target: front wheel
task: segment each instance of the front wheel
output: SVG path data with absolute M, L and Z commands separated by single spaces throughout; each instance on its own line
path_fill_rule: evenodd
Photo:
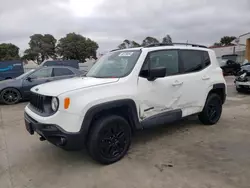
M 90 132 L 87 145 L 88 146 L 88 150 L 92 158 L 97 161 L 103 164 L 110 164 L 116 162 L 125 156 L 130 146 L 131 142 L 131 128 L 127 121 L 123 117 L 115 115 L 111 115 L 109 116 L 105 116 L 98 119 L 93 123 L 93 127 Z
M 13 88 L 7 88 L 5 89 L 1 92 L 0 97 L 1 102 L 2 102 L 7 105 L 10 105 L 15 104 L 19 102 L 21 98 L 21 94 L 20 93 L 17 89 Z
M 213 93 L 208 96 L 208 97 L 205 105 L 202 112 L 199 115 L 199 119 L 203 124 L 208 125 L 212 125 L 216 124 L 219 120 L 221 116 L 222 110 L 222 101 L 219 95 L 214 93 Z

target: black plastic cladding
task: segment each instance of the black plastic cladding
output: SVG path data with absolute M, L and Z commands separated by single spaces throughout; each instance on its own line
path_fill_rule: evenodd
M 132 123 L 133 128 L 137 129 L 141 129 L 142 128 L 140 123 L 139 122 L 137 110 L 135 102 L 131 99 L 122 99 L 124 100 L 119 100 L 103 103 L 92 107 L 88 110 L 82 123 L 81 132 L 82 132 L 87 136 L 89 129 L 90 126 L 93 119 L 96 114 L 101 112 L 105 110 L 108 110 L 114 108 L 124 107 L 124 106 L 129 108 L 130 110 L 131 115 L 130 120 Z

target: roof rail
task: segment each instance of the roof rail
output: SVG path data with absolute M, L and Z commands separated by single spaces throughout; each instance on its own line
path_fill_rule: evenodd
M 164 46 L 173 46 L 173 44 L 160 43 L 156 43 L 154 44 L 150 44 L 144 47 L 151 47 Z
M 162 43 L 158 43 L 156 44 L 152 44 L 145 46 L 147 47 L 151 47 L 166 46 L 170 46 L 179 45 L 183 45 L 195 47 L 208 48 L 206 46 L 202 45 L 195 44 L 185 43 L 174 43 L 168 44 Z
M 175 45 L 187 45 L 185 46 L 191 45 L 193 47 L 198 47 L 205 48 L 209 48 L 206 46 L 197 44 L 187 43 L 172 43 Z

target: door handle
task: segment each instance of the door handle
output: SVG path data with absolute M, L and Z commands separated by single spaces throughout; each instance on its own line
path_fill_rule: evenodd
M 203 75 L 202 80 L 209 80 L 211 78 L 208 76 L 204 76 Z
M 172 85 L 173 86 L 179 86 L 183 84 L 183 82 L 180 82 L 176 80 Z

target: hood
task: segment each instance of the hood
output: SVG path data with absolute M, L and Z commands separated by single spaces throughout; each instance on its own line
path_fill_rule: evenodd
M 6 80 L 0 81 L 0 90 L 5 89 L 3 88 L 11 87 L 20 88 L 22 84 L 22 80 L 16 79 L 10 79 Z
M 36 86 L 31 89 L 32 92 L 38 93 L 43 95 L 52 96 L 57 96 L 63 93 L 79 89 L 87 88 L 89 87 L 102 85 L 116 82 L 120 79 L 118 78 L 103 78 L 83 77 L 73 77 L 75 78 L 66 79 L 62 80 L 54 81 Z

